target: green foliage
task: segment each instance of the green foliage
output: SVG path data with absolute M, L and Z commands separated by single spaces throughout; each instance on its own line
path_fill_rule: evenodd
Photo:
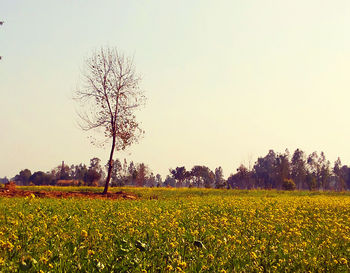
M 291 179 L 284 179 L 283 181 L 282 188 L 285 190 L 292 191 L 296 189 L 296 185 L 294 181 Z
M 31 175 L 32 175 L 30 170 L 29 169 L 25 169 L 21 171 L 20 172 L 19 174 L 15 176 L 14 181 L 15 179 L 16 184 L 27 185 L 29 184 Z

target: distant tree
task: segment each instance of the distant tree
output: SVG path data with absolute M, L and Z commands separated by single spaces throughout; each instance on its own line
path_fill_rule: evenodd
M 239 187 L 240 179 L 239 181 L 238 174 L 236 173 L 234 174 L 232 174 L 228 177 L 227 182 L 227 188 L 230 189 L 230 188 L 233 189 L 238 189 Z
M 254 166 L 254 174 L 257 186 L 261 188 L 276 188 L 276 172 L 275 168 L 276 164 L 276 153 L 272 150 L 270 150 L 266 156 L 258 158 L 258 159 Z
M 81 163 L 79 165 L 75 165 L 74 168 L 71 168 L 71 172 L 72 172 L 71 176 L 73 179 L 82 181 L 87 182 L 87 177 L 88 169 L 86 165 Z
M 290 172 L 291 166 L 290 168 L 289 153 L 287 149 L 286 152 L 283 154 L 279 154 L 276 156 L 275 165 L 275 169 L 274 167 L 275 173 L 274 175 L 275 179 L 275 188 L 280 189 L 282 188 L 282 184 L 283 184 L 285 180 L 290 178 L 290 176 L 291 170 Z
M 97 171 L 94 169 L 89 168 L 86 174 L 86 182 L 88 186 L 98 186 L 98 182 L 101 178 L 101 174 Z
M 36 171 L 38 172 L 35 172 L 31 175 L 30 180 L 33 184 L 38 185 L 52 185 L 55 180 L 55 178 L 49 173 L 45 173 L 41 171 Z
M 237 168 L 237 172 L 235 174 L 231 174 L 229 177 L 227 181 L 229 188 L 238 189 L 250 189 L 254 187 L 253 183 L 252 182 L 252 175 L 250 171 L 242 164 Z
M 181 167 L 176 167 L 175 169 L 171 169 L 169 170 L 172 176 L 177 182 L 176 186 L 178 187 L 182 187 L 183 186 L 183 182 L 189 177 L 189 173 L 187 172 L 185 167 L 183 166 Z
M 164 181 L 164 186 L 169 187 L 175 187 L 176 185 L 176 180 L 172 177 L 169 175 L 167 175 Z
M 63 163 L 59 165 L 51 170 L 50 174 L 52 175 L 53 179 L 57 181 L 58 180 L 66 180 L 71 179 L 70 173 L 71 173 L 70 167 L 68 166 Z
M 102 171 L 101 160 L 99 158 L 95 157 L 91 159 L 90 158 L 90 162 L 89 169 L 93 169 L 100 173 L 102 173 Z
M 350 168 L 348 166 L 344 165 L 341 168 L 341 172 L 344 178 L 345 182 L 345 188 L 346 190 L 350 190 Z
M 99 174 L 99 178 L 94 181 L 96 183 L 99 185 L 101 180 L 104 179 L 104 173 L 103 169 L 101 165 L 101 160 L 99 158 L 95 157 L 91 159 L 90 158 L 90 162 L 89 171 L 92 170 L 97 173 Z M 90 176 L 92 173 L 93 172 L 90 172 Z M 97 176 L 95 175 L 94 177 L 96 178 Z
M 223 170 L 221 166 L 220 166 L 215 169 L 215 188 L 225 188 L 226 186 L 226 182 L 223 176 Z
M 291 179 L 284 179 L 283 183 L 282 184 L 282 189 L 286 190 L 291 191 L 296 189 L 296 186 L 293 180 Z
M 137 175 L 136 180 L 137 186 L 142 187 L 145 185 L 145 181 L 148 179 L 149 171 L 148 167 L 143 163 L 139 164 L 138 163 L 137 170 Z
M 157 173 L 156 178 L 157 187 L 161 187 L 163 183 L 162 178 L 160 174 L 158 174 Z
M 336 182 L 335 189 L 338 191 L 344 191 L 346 188 L 346 184 L 347 174 L 345 170 L 342 166 L 340 158 L 338 157 L 334 164 L 333 171 L 334 174 L 336 178 Z
M 31 172 L 29 169 L 23 169 L 25 170 L 21 170 L 18 175 L 15 176 L 14 179 L 15 182 L 20 185 L 29 185 L 30 182 Z
M 76 91 L 76 98 L 81 104 L 89 109 L 87 112 L 80 114 L 81 122 L 81 129 L 88 130 L 100 128 L 104 129 L 106 138 L 111 140 L 111 149 L 108 164 L 108 171 L 103 194 L 107 193 L 111 177 L 113 166 L 113 159 L 114 151 L 122 150 L 133 143 L 137 141 L 143 132 L 140 128 L 135 116 L 134 112 L 144 101 L 143 93 L 139 87 L 140 78 L 135 72 L 133 60 L 122 55 L 114 48 L 102 48 L 86 60 L 86 73 L 84 73 L 84 85 Z
M 330 166 L 330 162 L 326 159 L 325 155 L 322 151 L 319 157 L 317 153 L 318 152 L 313 152 L 313 153 L 309 155 L 307 160 L 308 170 L 316 179 L 317 183 L 316 187 L 320 189 L 329 189 Z
M 319 188 L 320 188 L 320 182 L 318 179 L 320 175 L 319 157 L 318 156 L 317 152 L 316 151 L 312 153 L 307 157 L 307 170 L 308 174 L 307 176 L 307 180 L 309 187 L 310 191 L 311 189 L 313 190 Z M 310 184 L 311 182 L 311 186 Z
M 128 164 L 126 159 L 124 157 L 123 165 L 122 163 L 122 168 L 123 180 L 124 180 L 123 184 L 125 185 L 127 184 L 129 180 L 128 173 Z
M 156 178 L 153 173 L 154 172 L 151 172 L 146 181 L 146 186 L 149 187 L 155 187 L 157 185 Z
M 128 169 L 128 176 L 127 174 L 128 180 L 128 184 L 133 185 L 135 185 L 137 176 L 137 172 L 135 164 L 134 164 L 132 160 L 129 164 Z
M 297 189 L 299 190 L 304 189 L 307 187 L 306 182 L 306 177 L 307 173 L 306 166 L 305 154 L 302 150 L 296 149 L 292 157 L 291 164 L 291 176 L 293 180 L 296 184 Z
M 68 175 L 70 179 L 74 179 L 75 169 L 75 165 L 73 164 L 69 167 L 68 174 Z
M 69 165 L 65 165 L 63 161 L 62 164 L 60 168 L 59 180 L 60 179 L 66 180 L 70 179 L 69 172 L 70 174 L 70 169 Z
M 239 188 L 246 189 L 250 189 L 254 187 L 253 183 L 252 182 L 252 175 L 248 168 L 241 164 L 239 168 L 237 170 L 237 174 L 239 182 Z
M 207 167 L 206 166 L 202 166 L 196 165 L 191 170 L 191 175 L 197 187 L 201 187 L 203 186 L 207 188 L 211 188 L 214 185 L 215 181 L 215 176 L 213 172 Z
M 306 175 L 306 183 L 309 190 L 312 191 L 317 189 L 317 182 L 316 178 L 314 174 L 310 172 L 309 171 Z
M 121 186 L 125 185 L 125 180 L 123 176 L 122 171 L 123 168 L 121 163 L 119 159 L 117 159 L 113 161 L 113 167 L 111 175 L 111 178 L 112 186 Z M 108 169 L 108 164 L 107 162 L 106 168 Z
M 314 173 L 315 175 L 319 172 L 318 159 L 318 155 L 316 151 L 312 153 L 307 157 L 307 166 L 309 173 Z
M 324 152 L 321 152 L 319 159 L 318 165 L 320 166 L 320 172 L 318 178 L 322 187 L 322 189 L 327 190 L 331 189 L 330 188 L 329 181 L 330 175 L 331 177 L 330 163 L 326 158 Z

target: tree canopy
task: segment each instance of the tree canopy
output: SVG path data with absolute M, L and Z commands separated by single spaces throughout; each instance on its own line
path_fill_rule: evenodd
M 135 111 L 139 106 L 143 105 L 145 98 L 142 91 L 139 86 L 141 78 L 136 74 L 133 59 L 122 54 L 115 48 L 103 47 L 95 52 L 85 61 L 85 71 L 83 74 L 83 83 L 76 92 L 76 98 L 80 103 L 84 110 L 78 114 L 81 120 L 80 125 L 83 130 L 103 129 L 105 138 L 111 141 L 111 147 L 109 159 L 107 176 L 103 193 L 107 193 L 112 174 L 114 151 L 122 150 L 137 141 L 143 133 L 136 120 Z

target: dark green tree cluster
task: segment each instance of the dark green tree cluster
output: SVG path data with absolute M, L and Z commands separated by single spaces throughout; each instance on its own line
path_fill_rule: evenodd
M 159 187 L 163 185 L 162 178 L 160 174 L 154 174 L 145 163 L 136 164 L 132 161 L 128 164 L 126 160 L 124 159 L 123 163 L 117 159 L 117 160 L 113 161 L 113 167 L 111 177 L 111 186 L 127 186 L 150 187 Z
M 221 167 L 216 168 L 214 172 L 210 170 L 207 166 L 196 165 L 188 172 L 184 166 L 169 170 L 171 175 L 166 178 L 164 182 L 165 186 L 178 187 L 195 187 L 216 188 L 226 188 L 226 182 L 223 176 L 223 171 Z
M 154 174 L 145 163 L 137 163 L 117 160 L 113 160 L 110 181 L 111 186 L 165 187 L 188 187 L 242 189 L 315 190 L 332 190 L 339 191 L 350 190 L 350 168 L 342 164 L 339 157 L 332 166 L 323 153 L 314 152 L 309 155 L 297 148 L 291 156 L 288 150 L 282 153 L 277 153 L 271 149 L 264 157 L 259 157 L 251 169 L 242 164 L 225 180 L 222 167 L 217 167 L 213 172 L 208 166 L 196 165 L 189 170 L 184 166 L 169 169 L 169 173 L 163 181 L 160 174 Z M 109 163 L 102 165 L 100 158 L 91 158 L 89 166 L 82 164 L 68 166 L 63 163 L 50 171 L 46 172 L 38 171 L 33 173 L 28 169 L 21 170 L 12 180 L 19 185 L 72 185 L 103 186 L 105 181 L 106 173 L 109 167 Z M 0 183 L 5 183 L 9 179 L 3 178 Z
M 28 169 L 21 170 L 12 180 L 18 185 L 48 185 L 69 186 L 73 185 L 78 186 L 103 186 L 109 164 L 104 165 L 106 166 L 101 165 L 101 160 L 95 157 L 90 160 L 90 164 L 88 167 L 84 164 L 72 165 L 70 166 L 63 163 L 49 171 L 45 172 L 41 171 L 37 171 L 33 173 Z M 111 174 L 111 186 L 137 186 L 141 187 L 145 186 L 150 187 L 154 187 L 163 185 L 162 177 L 158 174 L 154 175 L 144 163 L 136 164 L 132 161 L 128 164 L 126 160 L 122 163 L 118 159 L 113 162 L 113 166 Z M 3 183 L 9 182 L 5 178 L 0 181 Z
M 100 164 L 100 159 L 96 158 L 92 158 L 90 161 L 90 166 L 87 167 L 85 164 L 73 165 L 70 166 L 62 164 L 54 168 L 50 171 L 45 172 L 41 171 L 37 171 L 33 173 L 28 169 L 21 170 L 12 180 L 16 182 L 17 185 L 59 185 L 63 181 L 70 181 L 66 184 L 62 183 L 62 185 L 77 185 L 98 186 L 101 179 L 104 175 L 103 169 Z
M 230 175 L 226 181 L 223 177 L 223 171 L 221 167 L 216 168 L 214 172 L 205 166 L 195 166 L 188 172 L 184 166 L 169 170 L 171 174 L 166 177 L 164 182 L 164 186 L 179 187 L 197 187 L 218 188 L 241 189 L 252 189 L 305 190 L 335 190 L 337 191 L 350 190 L 350 169 L 347 165 L 342 165 L 339 157 L 332 168 L 330 163 L 326 158 L 322 151 L 319 155 L 316 151 L 307 156 L 301 149 L 296 149 L 292 156 L 287 149 L 284 153 L 277 153 L 271 149 L 266 156 L 258 158 L 253 167 L 249 169 L 242 164 L 237 169 L 235 173 Z
M 290 186 L 286 186 L 286 181 L 293 181 L 297 190 L 334 190 L 341 191 L 350 189 L 350 168 L 345 165 L 343 167 L 339 158 L 335 162 L 333 168 L 329 162 L 322 151 L 319 155 L 316 151 L 307 156 L 301 149 L 296 149 L 292 156 L 287 149 L 284 153 L 276 153 L 271 149 L 265 157 L 259 157 L 252 169 L 248 170 L 245 166 L 241 165 L 235 174 L 230 175 L 227 181 L 230 188 L 249 189 L 255 188 L 272 189 L 281 189 L 290 188 Z

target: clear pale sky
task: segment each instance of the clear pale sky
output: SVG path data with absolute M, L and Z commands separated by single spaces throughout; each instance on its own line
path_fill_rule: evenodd
M 343 164 L 350 164 L 350 34 L 350 1 L 293 0 L 275 0 L 213 1 L 209 0 L 187 1 L 116 1 L 66 0 L 36 1 L 0 0 L 0 21 L 6 21 L 0 28 L 0 94 L 0 176 L 12 177 L 22 169 L 29 168 L 32 172 L 40 170 L 47 171 L 64 161 L 68 164 L 89 163 L 89 159 L 96 156 L 107 162 L 109 147 L 103 149 L 92 146 L 88 138 L 89 134 L 80 130 L 77 125 L 76 105 L 71 97 L 78 83 L 84 60 L 95 49 L 101 46 L 114 46 L 129 55 L 134 55 L 137 72 L 143 77 L 142 86 L 148 99 L 146 107 L 137 113 L 146 133 L 142 140 L 117 157 L 146 163 L 154 173 L 159 172 L 164 177 L 170 168 L 184 165 L 189 169 L 195 164 L 205 164 L 212 169 L 222 165 L 226 177 L 242 163 L 254 163 L 258 156 L 265 156 L 270 148 L 282 153 L 286 147 L 292 152 L 298 147 L 306 152 L 323 151 L 332 163 L 340 155 Z

